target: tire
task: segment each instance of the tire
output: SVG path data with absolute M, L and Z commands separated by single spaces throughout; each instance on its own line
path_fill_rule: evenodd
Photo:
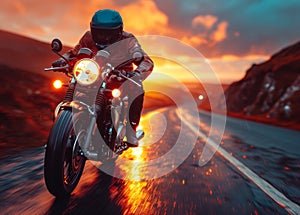
M 44 167 L 44 177 L 47 189 L 52 194 L 57 197 L 65 197 L 69 195 L 74 190 L 78 183 L 82 174 L 84 167 L 86 159 L 82 154 L 79 144 L 80 140 L 85 137 L 85 131 L 83 126 L 77 126 L 79 120 L 83 113 L 81 112 L 74 114 L 69 110 L 64 110 L 59 113 L 56 119 L 49 135 L 45 154 Z M 76 133 L 75 130 L 75 125 L 76 127 Z

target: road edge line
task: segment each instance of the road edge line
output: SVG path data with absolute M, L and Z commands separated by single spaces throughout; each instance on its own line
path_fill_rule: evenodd
M 201 137 L 201 138 L 206 139 L 206 143 L 207 143 L 211 146 L 216 149 L 216 153 L 217 152 L 228 161 L 244 175 L 249 179 L 255 184 L 274 201 L 281 207 L 285 209 L 288 213 L 292 214 L 296 214 L 295 215 L 300 213 L 300 206 L 295 203 L 289 199 L 272 185 L 260 177 L 250 169 L 234 157 L 230 155 L 227 151 L 217 144 L 203 133 L 195 127 L 183 117 L 179 114 L 179 110 L 177 108 L 176 113 L 177 115 L 181 120 L 183 122 L 196 134 Z

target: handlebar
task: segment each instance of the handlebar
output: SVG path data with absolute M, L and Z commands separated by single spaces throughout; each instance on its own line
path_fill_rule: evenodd
M 68 65 L 64 65 L 66 66 L 56 67 L 44 68 L 44 71 L 47 72 L 47 71 L 60 72 L 64 73 L 66 76 L 71 78 L 73 76 L 69 74 L 69 70 L 70 66 Z
M 102 73 L 102 78 L 109 78 L 114 75 L 117 76 L 117 78 L 118 80 L 118 77 L 122 78 L 123 78 L 131 82 L 140 87 L 142 86 L 141 84 L 134 80 L 130 77 L 128 77 L 126 72 L 122 70 L 115 69 L 115 68 L 111 66 L 112 65 L 108 63 L 107 65 L 106 63 L 106 68 Z M 70 67 L 68 64 L 64 66 L 56 67 L 44 68 L 44 71 L 51 71 L 58 72 L 62 72 L 68 76 L 69 77 L 71 77 L 69 73 L 68 75 L 68 71 Z M 119 81 L 121 81 L 120 79 Z
M 136 85 L 140 87 L 141 87 L 141 84 L 140 84 L 131 78 L 126 76 L 126 72 L 124 71 L 116 70 L 111 71 L 114 73 L 116 73 L 117 76 L 118 74 L 118 76 L 123 78 L 129 81 L 130 81 Z
M 66 66 L 56 67 L 44 68 L 44 71 L 48 71 L 61 72 L 66 72 L 64 71 L 58 71 L 61 70 L 66 70 L 70 67 L 68 65 L 64 65 Z

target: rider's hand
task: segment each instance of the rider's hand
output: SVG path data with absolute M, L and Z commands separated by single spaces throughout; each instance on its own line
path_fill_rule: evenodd
M 66 61 L 63 59 L 61 58 L 57 60 L 52 63 L 52 67 L 58 67 L 65 66 L 66 65 Z
M 142 77 L 140 72 L 136 70 L 128 72 L 127 71 L 127 76 L 130 78 L 139 79 L 143 78 Z
M 135 70 L 133 71 L 128 72 L 127 76 L 134 80 L 135 81 L 139 84 L 142 84 L 142 79 L 143 81 L 141 73 L 139 71 Z
M 118 81 L 118 76 L 113 74 L 114 75 L 110 75 L 108 81 L 108 83 L 113 83 Z

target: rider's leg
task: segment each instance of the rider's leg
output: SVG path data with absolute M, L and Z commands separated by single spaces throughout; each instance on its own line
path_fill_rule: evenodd
M 142 110 L 143 106 L 144 96 L 144 91 L 142 87 L 140 87 L 133 85 L 135 86 L 131 86 L 131 89 L 129 95 L 128 93 L 129 101 L 129 112 L 128 123 L 126 128 L 126 132 L 127 142 L 132 146 L 138 146 L 138 140 L 136 136 L 136 129 L 139 124 Z

